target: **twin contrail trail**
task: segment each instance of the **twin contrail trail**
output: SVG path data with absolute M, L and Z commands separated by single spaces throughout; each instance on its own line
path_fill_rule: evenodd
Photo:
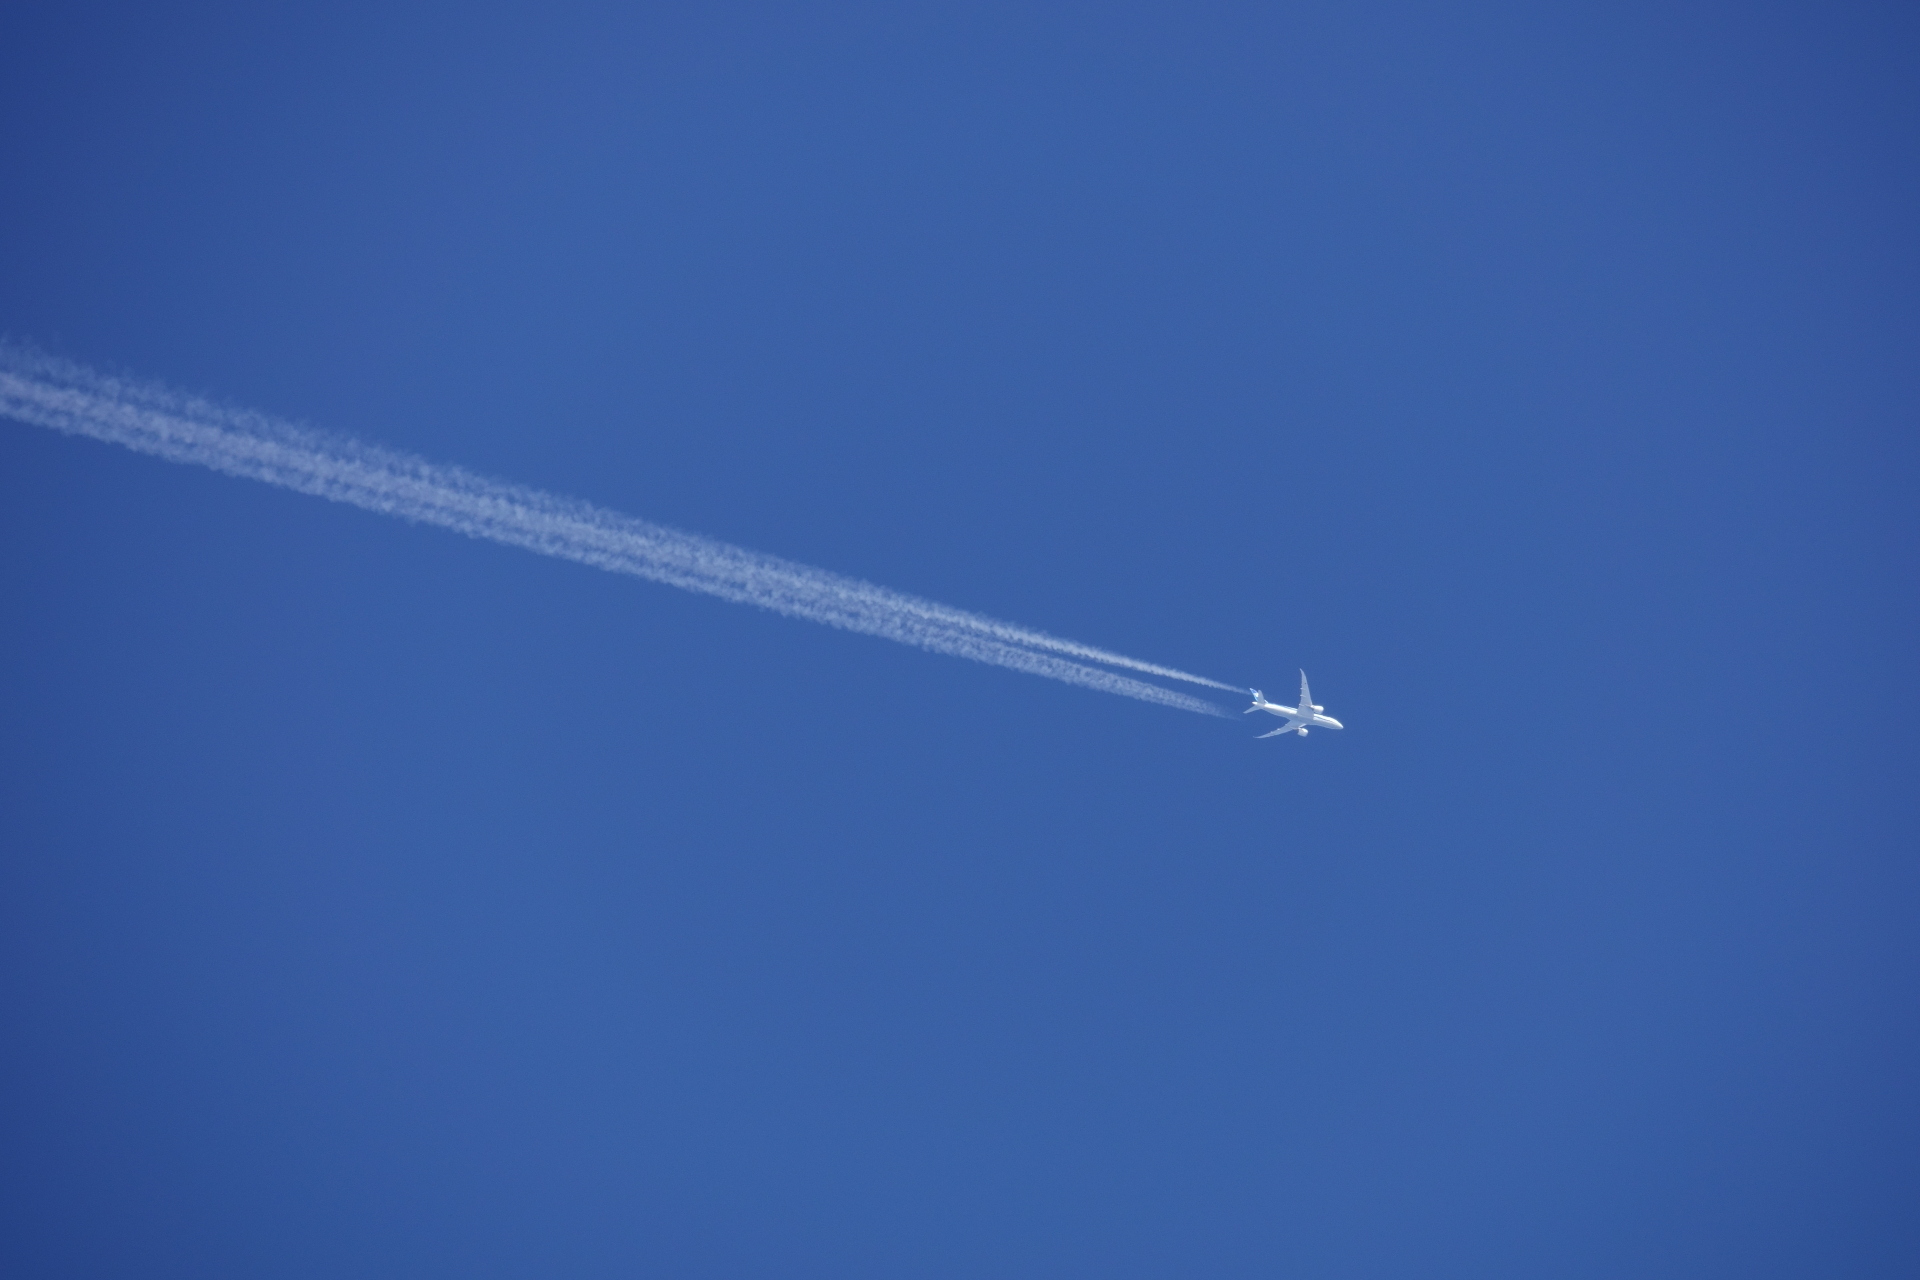
M 799 618 L 1157 704 L 1209 715 L 1229 714 L 1215 704 L 1118 672 L 1125 671 L 1224 690 L 1235 686 L 1078 643 L 850 578 L 539 491 L 486 479 L 463 469 L 295 426 L 255 413 L 225 408 L 148 383 L 113 377 L 31 351 L 0 343 L 0 415 L 387 514 Z

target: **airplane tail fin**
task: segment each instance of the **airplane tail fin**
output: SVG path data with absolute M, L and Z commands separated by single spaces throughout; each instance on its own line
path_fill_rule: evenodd
M 1253 705 L 1246 709 L 1247 713 L 1260 709 L 1265 703 L 1264 696 L 1260 690 L 1250 688 L 1250 692 L 1253 696 L 1254 701 Z

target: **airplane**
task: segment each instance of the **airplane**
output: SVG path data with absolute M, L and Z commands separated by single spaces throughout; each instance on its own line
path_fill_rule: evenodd
M 1287 717 L 1287 723 L 1281 727 L 1258 737 L 1263 738 L 1277 736 L 1291 731 L 1306 737 L 1310 726 L 1340 729 L 1344 727 L 1339 721 L 1320 713 L 1325 709 L 1321 706 L 1312 703 L 1305 673 L 1301 671 L 1300 701 L 1297 708 L 1271 702 L 1257 689 L 1250 689 L 1254 700 L 1253 705 L 1246 709 L 1246 713 L 1263 710 L 1275 715 Z

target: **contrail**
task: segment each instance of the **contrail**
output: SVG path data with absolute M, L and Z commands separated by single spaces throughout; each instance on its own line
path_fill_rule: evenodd
M 1227 715 L 1218 705 L 1089 663 L 1220 689 L 1234 686 L 1067 640 L 851 578 L 524 487 L 489 480 L 472 472 L 185 396 L 158 385 L 104 375 L 72 363 L 0 342 L 0 415 L 392 515 L 856 632 L 1197 713 Z

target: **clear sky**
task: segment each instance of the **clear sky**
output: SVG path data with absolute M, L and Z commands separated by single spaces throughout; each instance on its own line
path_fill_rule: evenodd
M 1906 1277 L 1920 1272 L 1920 871 L 1915 862 L 1915 424 L 1920 378 L 1920 23 L 1907 5 L 102 4 L 17 0 L 0 17 L 0 333 L 45 349 L 1284 697 L 1302 666 L 1345 731 L 1255 743 L 1271 718 L 1206 719 L 831 630 L 17 424 L 0 422 L 0 1271 L 9 1276 Z

